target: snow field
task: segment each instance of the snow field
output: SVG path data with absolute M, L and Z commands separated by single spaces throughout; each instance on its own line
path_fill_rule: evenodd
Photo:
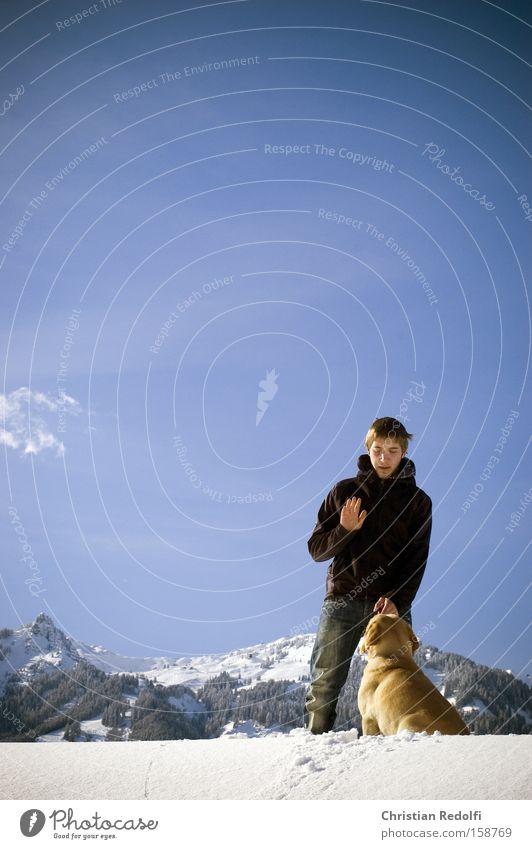
M 109 743 L 104 746 L 88 746 L 84 743 L 37 745 L 4 743 L 0 765 L 0 796 L 4 799 L 116 799 L 205 800 L 388 799 L 528 799 L 532 788 L 532 738 L 523 735 L 466 737 L 403 733 L 393 737 L 359 737 L 356 730 L 313 736 L 301 728 L 286 734 L 270 734 L 253 738 L 236 733 L 209 740 Z

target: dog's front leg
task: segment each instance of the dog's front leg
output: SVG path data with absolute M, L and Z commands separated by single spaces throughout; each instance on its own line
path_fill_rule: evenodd
M 378 724 L 375 719 L 366 717 L 362 717 L 362 722 L 363 736 L 373 736 L 381 734 Z

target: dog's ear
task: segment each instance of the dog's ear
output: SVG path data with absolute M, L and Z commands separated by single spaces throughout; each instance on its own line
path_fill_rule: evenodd
M 420 643 L 416 635 L 410 625 L 407 622 L 408 638 L 409 642 L 411 642 L 412 646 L 412 655 L 420 648 Z
M 366 628 L 361 641 L 359 645 L 359 649 L 358 650 L 361 655 L 367 653 L 370 643 L 368 636 L 368 628 Z
M 368 632 L 369 630 L 369 626 L 367 626 L 360 642 L 358 652 L 361 654 L 366 654 L 370 645 L 370 640 Z
M 367 653 L 368 649 L 376 642 L 375 638 L 378 633 L 378 628 L 376 622 L 371 619 L 366 627 L 359 650 L 359 653 L 362 654 Z

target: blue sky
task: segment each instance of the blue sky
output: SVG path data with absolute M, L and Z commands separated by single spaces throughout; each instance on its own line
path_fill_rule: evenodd
M 524 2 L 423 3 L 410 7 L 378 2 L 181 2 L 47 3 L 2 6 L 3 76 L 1 242 L 3 538 L 1 624 L 16 626 L 45 609 L 72 636 L 132 655 L 220 652 L 298 632 L 321 609 L 327 565 L 310 562 L 306 544 L 322 499 L 336 481 L 354 474 L 368 426 L 376 416 L 397 415 L 415 435 L 410 451 L 420 485 L 433 499 L 434 523 L 429 565 L 414 609 L 414 625 L 435 645 L 523 674 L 529 658 L 529 527 L 532 498 L 529 462 L 530 239 L 532 192 L 530 161 L 530 12 Z

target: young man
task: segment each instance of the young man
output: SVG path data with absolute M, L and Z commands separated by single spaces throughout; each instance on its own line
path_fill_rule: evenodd
M 419 587 L 427 563 L 432 521 L 432 502 L 428 495 L 415 485 L 415 464 L 405 456 L 412 436 L 399 421 L 389 417 L 375 419 L 367 434 L 365 444 L 369 454 L 359 456 L 357 477 L 342 480 L 333 487 L 320 507 L 316 524 L 308 543 L 310 555 L 317 563 L 333 559 L 327 570 L 326 593 L 311 659 L 311 681 L 305 700 L 305 726 L 314 734 L 329 732 L 334 726 L 338 697 L 347 677 L 353 654 L 369 620 L 376 613 L 399 614 L 411 624 L 411 605 Z

